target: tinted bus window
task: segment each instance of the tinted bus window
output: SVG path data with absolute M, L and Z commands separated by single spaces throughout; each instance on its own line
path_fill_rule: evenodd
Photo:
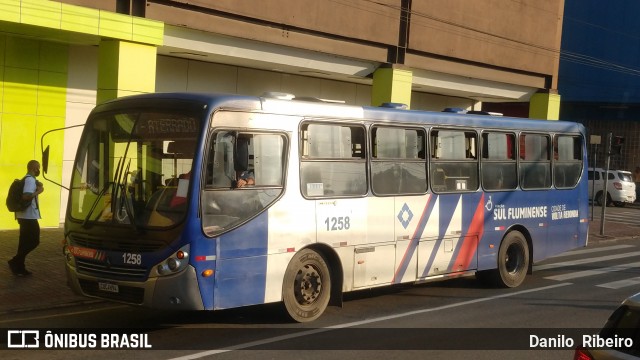
M 484 132 L 482 136 L 482 179 L 483 187 L 487 190 L 512 190 L 516 188 L 518 184 L 515 144 L 515 133 Z
M 451 130 L 432 130 L 430 135 L 431 143 L 431 186 L 434 192 L 476 191 L 478 187 L 478 165 L 476 149 L 477 139 L 476 133 L 471 131 Z
M 224 130 L 214 132 L 208 158 L 205 185 L 202 198 L 203 228 L 207 235 L 213 236 L 236 226 L 264 210 L 279 197 L 283 190 L 286 147 L 286 138 L 283 134 L 267 133 L 248 133 L 231 130 Z
M 371 131 L 372 135 L 372 162 L 371 167 L 373 192 L 380 195 L 417 194 L 425 193 L 427 189 L 426 174 L 425 139 L 425 131 L 421 129 L 410 129 L 390 127 L 373 127 Z
M 557 188 L 571 188 L 575 187 L 580 177 L 582 170 L 582 138 L 578 136 L 569 136 L 559 135 L 554 138 L 554 183 Z
M 308 123 L 301 126 L 301 162 L 300 166 L 301 190 L 305 197 L 361 196 L 367 194 L 367 185 L 365 151 L 365 132 L 364 127 L 360 126 L 336 124 L 324 124 Z
M 536 134 L 523 134 L 520 135 L 520 183 L 523 189 L 538 189 L 549 188 L 551 185 L 551 163 L 549 154 L 550 138 L 548 135 Z

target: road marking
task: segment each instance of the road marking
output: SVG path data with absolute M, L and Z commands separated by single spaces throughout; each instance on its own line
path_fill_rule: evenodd
M 640 251 L 611 255 L 604 256 L 563 262 L 541 265 L 537 265 L 533 267 L 533 271 L 537 271 L 551 269 L 570 266 L 579 265 L 597 262 L 611 260 L 619 259 L 636 256 L 640 255 Z
M 253 341 L 228 347 L 221 349 L 210 350 L 171 359 L 169 360 L 191 360 L 213 355 L 239 350 L 272 343 L 326 332 L 337 329 L 341 329 L 364 325 L 389 320 L 443 310 L 474 304 L 498 299 L 511 297 L 519 295 L 547 290 L 565 286 L 572 285 L 572 283 L 560 283 L 553 285 L 520 291 L 512 293 L 502 294 L 484 298 L 475 299 L 437 307 L 418 310 L 392 315 L 358 321 L 305 331 L 293 334 L 290 334 Z
M 636 225 L 639 223 L 634 215 L 619 214 L 616 214 L 612 215 L 607 215 L 605 220 L 609 220 L 614 222 L 621 223 Z
M 620 271 L 632 268 L 640 267 L 640 262 L 631 263 L 618 265 L 596 269 L 572 272 L 565 274 L 558 275 L 545 277 L 545 279 L 561 281 L 597 275 L 604 274 L 604 273 Z
M 621 218 L 616 218 L 612 219 L 613 222 L 618 223 L 629 225 L 633 225 L 635 226 L 639 225 L 639 222 L 631 219 L 620 217 Z
M 67 316 L 77 315 L 96 312 L 116 309 L 130 307 L 127 305 L 117 305 L 115 306 L 107 307 L 96 309 L 80 311 L 56 314 L 41 316 L 30 317 L 13 319 L 14 320 L 0 320 L 0 324 L 10 323 L 14 322 L 35 320 L 48 319 Z M 11 313 L 4 313 L 5 317 Z M 53 310 L 51 309 L 43 309 L 46 310 Z
M 633 278 L 622 280 L 606 283 L 598 285 L 596 286 L 611 289 L 619 289 L 625 287 L 632 286 L 640 284 L 640 277 L 636 277 L 634 278 Z
M 587 248 L 569 251 L 556 255 L 549 258 L 556 258 L 565 256 L 569 256 L 583 254 L 601 252 L 606 251 L 623 249 L 632 247 L 636 247 L 633 245 L 616 245 L 614 246 L 610 246 L 594 248 Z

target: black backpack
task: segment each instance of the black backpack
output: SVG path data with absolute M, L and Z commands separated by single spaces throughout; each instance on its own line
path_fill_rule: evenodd
M 31 200 L 26 201 L 22 199 L 26 176 L 21 179 L 15 179 L 10 186 L 6 200 L 6 205 L 9 211 L 14 212 L 18 212 L 23 211 L 28 208 L 31 204 Z

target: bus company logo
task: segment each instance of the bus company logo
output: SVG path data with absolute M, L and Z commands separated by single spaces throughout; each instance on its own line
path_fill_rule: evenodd
M 405 203 L 400 211 L 397 216 L 398 219 L 404 228 L 406 230 L 413 217 L 413 214 L 408 205 Z
M 8 330 L 7 335 L 7 348 L 39 348 L 40 342 L 40 335 L 38 330 Z

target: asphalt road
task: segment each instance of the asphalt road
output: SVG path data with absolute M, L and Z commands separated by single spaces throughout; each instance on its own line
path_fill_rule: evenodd
M 543 338 L 579 338 L 583 335 L 595 335 L 615 307 L 626 297 L 640 290 L 640 244 L 635 240 L 609 241 L 536 264 L 534 273 L 517 289 L 492 289 L 479 286 L 473 277 L 442 282 L 365 291 L 349 294 L 342 308 L 331 307 L 318 321 L 310 324 L 288 323 L 279 305 L 259 306 L 212 313 L 195 312 L 185 313 L 161 312 L 110 303 L 92 304 L 55 310 L 45 310 L 9 315 L 0 320 L 0 327 L 4 329 L 36 329 L 58 335 L 61 347 L 69 338 L 59 334 L 94 334 L 99 349 L 101 333 L 115 333 L 122 330 L 130 334 L 143 333 L 153 350 L 4 350 L 0 355 L 5 359 L 78 359 L 88 357 L 99 359 L 238 359 L 320 359 L 369 358 L 373 359 L 458 358 L 501 359 L 520 358 L 571 359 L 575 345 L 549 349 L 531 345 L 532 336 Z

